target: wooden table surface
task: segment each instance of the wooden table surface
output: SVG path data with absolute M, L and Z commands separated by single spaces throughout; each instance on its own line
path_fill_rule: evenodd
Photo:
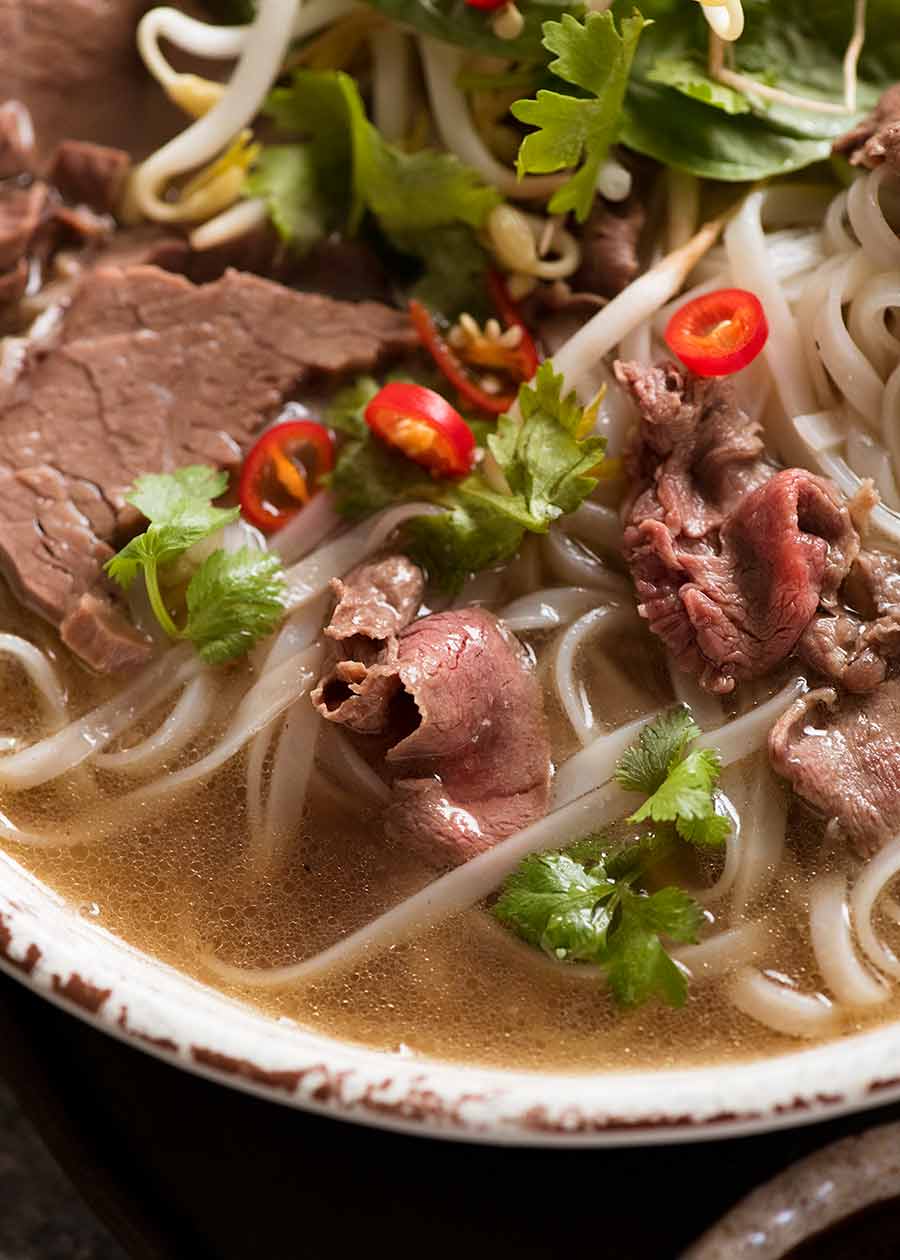
M 194 1078 L 95 1031 L 0 975 L 0 1070 L 52 1151 L 96 1212 L 137 1260 L 228 1260 L 335 1257 L 390 1254 L 391 1258 L 560 1257 L 589 1240 L 597 1254 L 623 1260 L 675 1260 L 682 1248 L 751 1188 L 824 1143 L 882 1120 L 900 1119 L 900 1106 L 777 1134 L 696 1145 L 592 1151 L 539 1150 L 479 1147 L 385 1133 L 289 1110 Z M 879 1223 L 878 1239 L 897 1236 L 883 1255 L 900 1255 L 900 1213 L 890 1211 Z

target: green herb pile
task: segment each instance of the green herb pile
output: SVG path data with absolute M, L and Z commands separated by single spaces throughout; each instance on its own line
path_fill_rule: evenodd
M 655 996 L 676 1007 L 686 998 L 686 976 L 668 954 L 665 942 L 695 942 L 704 918 L 702 909 L 687 892 L 671 885 L 648 892 L 647 881 L 658 864 L 675 853 L 684 840 L 705 849 L 722 846 L 731 824 L 716 808 L 720 760 L 714 749 L 689 749 L 700 732 L 687 709 L 679 706 L 663 714 L 643 728 L 636 742 L 622 755 L 615 775 L 619 786 L 647 797 L 626 822 L 649 825 L 629 837 L 601 836 L 588 838 L 562 852 L 530 855 L 508 879 L 492 911 L 500 921 L 527 941 L 561 962 L 591 964 L 603 970 L 615 999 L 625 1007 L 637 1006 Z

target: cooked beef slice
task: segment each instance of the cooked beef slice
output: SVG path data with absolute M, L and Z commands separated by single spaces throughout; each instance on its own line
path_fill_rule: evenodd
M 0 562 L 26 602 L 58 624 L 100 580 L 102 563 L 119 541 L 119 525 L 130 518 L 123 496 L 137 475 L 198 462 L 234 467 L 252 436 L 311 374 L 370 370 L 385 354 L 409 348 L 415 340 L 405 315 L 373 303 L 353 306 L 294 292 L 255 277 L 232 272 L 214 284 L 200 287 L 154 267 L 88 271 L 77 290 L 53 346 L 33 348 L 0 416 Z
M 852 129 L 833 142 L 832 152 L 848 157 L 850 163 L 872 169 L 886 162 L 893 169 L 900 172 L 900 84 L 896 84 L 884 92 L 871 113 Z
M 419 852 L 430 865 L 458 865 L 545 815 L 549 798 L 550 751 L 539 685 L 522 647 L 492 614 L 478 607 L 429 615 L 411 623 L 396 639 L 389 639 L 374 662 L 356 661 L 358 681 L 328 696 L 334 681 L 327 681 L 314 698 L 325 718 L 341 721 L 353 699 L 364 699 L 368 731 L 395 739 L 387 753 L 387 765 L 393 771 L 392 800 L 385 817 L 385 834 Z
M 60 624 L 60 638 L 72 652 L 97 672 L 113 672 L 126 668 L 132 668 L 148 659 L 151 653 L 151 645 L 125 618 L 110 600 L 89 593 L 82 595 Z
M 40 227 L 48 203 L 49 191 L 48 186 L 39 180 L 26 187 L 13 185 L 0 188 L 0 273 L 14 269 L 27 252 L 32 239 Z
M 190 248 L 186 239 L 175 232 L 157 225 L 149 223 L 117 230 L 87 261 L 96 267 L 115 267 L 123 269 L 138 266 L 152 266 L 173 272 L 182 272 L 186 269 L 190 255 Z
M 357 567 L 343 579 L 333 579 L 331 585 L 338 599 L 325 633 L 333 642 L 334 659 L 313 694 L 313 702 L 323 715 L 346 726 L 359 734 L 377 734 L 384 730 L 387 719 L 387 704 L 400 688 L 396 670 L 398 634 L 416 617 L 424 592 L 425 582 L 422 570 L 404 555 L 393 555 Z
M 396 637 L 414 618 L 422 601 L 425 583 L 422 570 L 405 556 L 398 554 L 359 566 L 343 579 L 335 578 L 331 583 L 338 600 L 325 633 L 346 649 L 347 642 L 361 636 L 379 646 L 392 637 Z
M 800 655 L 809 666 L 849 691 L 864 692 L 878 686 L 886 676 L 889 661 L 900 654 L 900 558 L 882 551 L 860 550 L 840 591 L 840 599 L 834 607 L 820 611 L 804 634 L 799 645 Z
M 8 100 L 0 104 L 0 179 L 4 179 L 30 171 L 33 163 L 35 138 L 32 120 L 29 111 L 20 101 Z
M 46 160 L 61 140 L 75 138 L 120 146 L 141 157 L 184 126 L 183 117 L 144 68 L 136 49 L 135 32 L 138 21 L 149 6 L 146 0 L 0 0 L 0 47 L 3 51 L 3 93 L 24 103 L 33 117 L 36 136 Z
M 834 819 L 863 856 L 871 855 L 900 830 L 900 679 L 892 678 L 864 696 L 848 695 L 838 699 L 834 688 L 823 688 L 795 702 L 769 733 L 770 760 L 776 772 L 787 779 L 796 793 L 829 819 Z
M 582 262 L 572 281 L 574 289 L 610 298 L 617 296 L 636 276 L 640 268 L 638 249 L 647 216 L 645 200 L 642 194 L 634 190 L 624 202 L 610 202 L 600 196 L 596 197 L 593 208 L 581 232 Z
M 79 205 L 85 205 L 102 214 L 113 214 L 117 210 L 130 166 L 130 157 L 124 150 L 83 141 L 68 140 L 58 145 L 47 178 L 66 201 Z
M 698 676 L 702 686 L 715 693 L 728 693 L 740 681 L 768 673 L 794 650 L 821 607 L 836 604 L 837 594 L 859 552 L 859 538 L 843 498 L 831 483 L 802 469 L 775 470 L 763 460 L 759 429 L 736 406 L 729 383 L 686 376 L 673 365 L 650 369 L 617 362 L 616 377 L 630 390 L 640 413 L 640 432 L 627 461 L 639 487 L 625 513 L 624 552 L 635 582 L 641 614 L 670 649 L 681 668 Z

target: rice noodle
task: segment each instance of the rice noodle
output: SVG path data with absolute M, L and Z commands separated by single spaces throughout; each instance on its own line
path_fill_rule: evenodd
M 557 693 L 564 711 L 576 735 L 584 746 L 591 742 L 595 724 L 595 718 L 584 687 L 576 678 L 576 659 L 585 642 L 599 632 L 616 633 L 636 622 L 636 615 L 633 609 L 607 605 L 590 610 L 572 624 L 561 636 L 554 655 L 553 675 Z
M 670 951 L 673 959 L 688 970 L 694 982 L 716 978 L 759 958 L 766 948 L 768 931 L 765 921 L 755 921 L 741 924 L 711 935 L 697 944 L 681 946 Z
M 872 262 L 882 270 L 896 270 L 900 265 L 900 241 L 895 230 L 887 220 L 880 201 L 884 182 L 896 179 L 887 165 L 882 165 L 863 177 L 854 181 L 847 193 L 847 211 L 850 222 L 863 251 Z
M 724 720 L 724 713 L 721 700 L 703 689 L 693 675 L 681 669 L 671 654 L 667 652 L 667 664 L 673 691 L 677 701 L 686 705 L 691 711 L 695 721 L 703 730 L 718 728 Z
M 551 629 L 568 624 L 595 606 L 597 599 L 596 592 L 582 587 L 570 586 L 566 587 L 540 589 L 513 601 L 500 610 L 498 614 L 509 629 L 516 633 Z
M 401 524 L 418 516 L 439 513 L 441 509 L 427 503 L 409 503 L 386 509 L 322 546 L 287 570 L 287 610 L 293 611 L 328 591 L 332 578 L 343 575 L 380 547 Z
M 2 633 L 0 637 L 0 654 L 14 658 L 24 670 L 29 680 L 39 694 L 47 719 L 54 728 L 61 726 L 66 718 L 66 695 L 47 656 L 33 644 L 17 635 Z
M 885 1002 L 889 996 L 889 989 L 861 964 L 856 954 L 851 933 L 849 910 L 846 899 L 846 878 L 842 873 L 815 877 L 810 892 L 810 935 L 819 970 L 827 987 L 838 1001 L 849 1006 L 869 1006 Z
M 204 669 L 188 682 L 171 712 L 159 728 L 141 742 L 124 750 L 111 753 L 98 752 L 92 762 L 98 769 L 128 774 L 141 774 L 162 768 L 166 761 L 173 759 L 199 735 L 206 725 L 214 708 L 217 692 L 215 677 L 210 669 Z
M 756 757 L 740 800 L 741 812 L 741 841 L 740 864 L 734 882 L 732 897 L 732 914 L 738 918 L 743 917 L 749 904 L 763 893 L 776 874 L 782 860 L 786 839 L 788 795 L 783 782 L 776 777 L 770 766 L 766 751 L 762 750 Z
M 541 552 L 547 570 L 554 579 L 562 584 L 575 585 L 594 589 L 609 599 L 632 600 L 633 588 L 630 580 L 612 568 L 575 539 L 571 538 L 561 525 L 555 523 L 540 540 Z
M 132 683 L 112 699 L 56 733 L 14 754 L 0 758 L 0 784 L 16 790 L 36 787 L 66 773 L 99 751 L 197 675 L 202 668 L 202 663 L 189 643 L 171 649 L 142 671 Z
M 900 837 L 896 837 L 884 846 L 881 851 L 864 866 L 851 891 L 850 903 L 853 922 L 860 945 L 869 961 L 878 969 L 896 978 L 900 978 L 900 960 L 894 952 L 876 936 L 872 918 L 879 899 L 900 872 Z
M 315 757 L 318 766 L 336 783 L 341 785 L 342 794 L 351 793 L 354 798 L 369 806 L 383 805 L 390 800 L 390 789 L 355 748 L 343 730 L 333 722 L 323 721 L 317 743 Z
M 836 1030 L 839 1011 L 824 995 L 799 992 L 753 968 L 744 968 L 730 985 L 727 993 L 735 1006 L 745 1014 L 773 1029 L 789 1036 L 812 1039 L 825 1037 Z
M 251 867 L 256 875 L 270 874 L 283 858 L 288 843 L 301 822 L 314 761 L 318 734 L 322 720 L 305 694 L 291 705 L 285 716 L 272 764 L 268 796 L 263 815 L 250 856 Z
M 239 752 L 259 731 L 264 729 L 299 698 L 311 690 L 318 678 L 322 659 L 322 648 L 317 644 L 291 656 L 281 664 L 266 671 L 244 696 L 222 737 L 204 757 L 175 773 L 167 774 L 122 798 L 120 804 L 142 806 L 163 797 L 172 797 L 187 787 L 203 781 Z
M 593 548 L 620 554 L 622 541 L 622 524 L 620 514 L 614 509 L 587 498 L 577 509 L 565 517 L 561 525 L 565 532 Z

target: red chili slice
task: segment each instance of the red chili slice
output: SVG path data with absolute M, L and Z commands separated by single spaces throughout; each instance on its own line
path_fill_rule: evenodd
M 485 339 L 483 344 L 468 351 L 468 359 L 478 366 L 501 370 L 514 381 L 514 390 L 502 394 L 492 393 L 482 387 L 470 372 L 467 364 L 445 340 L 430 312 L 417 299 L 409 303 L 410 316 L 421 342 L 446 378 L 466 401 L 486 414 L 498 416 L 509 410 L 515 402 L 519 384 L 532 378 L 538 367 L 539 359 L 536 347 L 501 277 L 496 273 L 489 273 L 488 285 L 493 301 L 507 328 L 512 326 L 522 329 L 521 338 L 517 346 L 511 347 Z
M 364 415 L 367 424 L 379 438 L 428 470 L 435 478 L 466 475 L 474 463 L 475 441 L 472 431 L 459 414 L 441 395 L 426 387 L 400 382 L 391 382 L 383 387 L 367 405 Z
M 753 361 L 763 348 L 768 336 L 768 325 L 763 307 L 754 293 L 740 289 L 722 289 L 701 296 L 685 304 L 671 317 L 664 334 L 666 344 L 690 370 L 704 377 L 726 376 L 739 371 Z
M 466 5 L 473 8 L 484 11 L 491 11 L 505 7 L 509 0 L 465 0 Z
M 334 443 L 330 431 L 322 425 L 310 420 L 298 420 L 275 425 L 264 433 L 250 450 L 245 458 L 240 477 L 239 496 L 243 516 L 251 524 L 267 533 L 278 531 L 299 511 L 320 488 L 322 476 L 332 470 L 334 463 Z

